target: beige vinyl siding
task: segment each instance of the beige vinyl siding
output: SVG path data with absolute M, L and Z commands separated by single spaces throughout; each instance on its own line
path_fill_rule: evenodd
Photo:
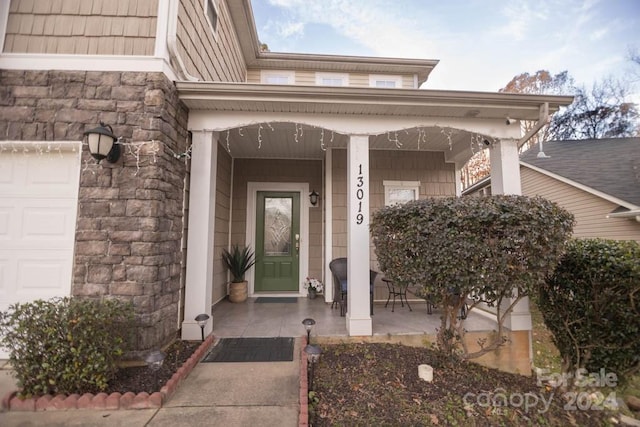
M 228 247 L 229 237 L 229 224 L 231 213 L 231 178 L 232 161 L 231 157 L 228 153 L 222 146 L 218 145 L 217 162 L 216 198 L 214 240 L 214 255 L 213 274 L 212 301 L 216 302 L 223 298 L 227 295 L 227 271 L 222 260 L 222 251 Z
M 317 160 L 252 159 L 235 159 L 233 169 L 234 180 L 233 187 L 232 243 L 242 244 L 246 243 L 247 199 L 247 182 L 277 182 L 308 183 L 310 190 L 314 189 L 321 193 L 322 183 L 322 162 Z M 322 278 L 322 241 L 322 207 L 309 208 L 309 271 L 301 273 L 311 277 Z M 302 194 L 302 198 L 309 196 Z
M 580 238 L 601 238 L 621 240 L 633 240 L 640 241 L 640 224 L 633 219 L 613 218 L 606 218 L 607 214 L 611 213 L 618 205 L 587 192 L 526 167 L 522 166 L 521 171 L 523 195 L 531 196 L 538 195 L 557 203 L 574 214 L 576 219 L 576 224 L 574 228 L 574 236 Z
M 250 69 L 248 70 L 247 71 L 247 83 L 258 84 L 262 83 L 261 82 L 261 70 L 257 69 Z
M 445 162 L 443 153 L 431 152 L 384 151 L 370 151 L 370 176 L 369 180 L 370 196 L 370 212 L 372 213 L 384 206 L 384 188 L 383 181 L 387 180 L 402 181 L 420 181 L 419 198 L 455 196 L 455 165 Z M 332 150 L 332 155 L 333 216 L 332 257 L 347 257 L 347 174 L 346 170 L 347 150 Z M 386 285 L 378 279 L 375 284 L 374 295 L 375 300 L 386 300 L 388 294 Z M 372 269 L 379 271 L 375 249 L 372 243 L 370 248 L 371 264 Z
M 316 85 L 316 72 L 312 70 L 295 70 L 295 85 L 299 85 L 312 86 Z M 370 74 L 366 73 L 345 73 L 342 71 L 336 71 L 341 74 L 348 74 L 349 87 L 370 87 Z M 257 84 L 261 83 L 261 69 L 251 69 L 247 71 L 247 82 Z M 414 89 L 414 75 L 402 75 L 402 89 Z M 323 70 L 317 72 L 326 73 L 329 71 Z
M 304 70 L 300 71 L 295 71 L 295 85 L 312 86 L 316 86 L 316 73 L 313 71 Z
M 402 78 L 402 88 L 405 89 L 417 89 L 417 87 L 415 87 L 415 82 L 414 75 L 403 75 Z
M 244 61 L 225 0 L 216 0 L 218 18 L 216 35 L 213 34 L 210 26 L 205 16 L 204 0 L 181 0 L 178 15 L 177 35 L 179 52 L 182 57 L 188 72 L 192 75 L 206 81 L 243 82 L 246 78 L 246 67 Z
M 64 54 L 127 55 L 138 55 L 149 56 L 154 54 L 158 4 L 158 0 L 11 0 L 5 40 L 2 52 L 19 53 Z

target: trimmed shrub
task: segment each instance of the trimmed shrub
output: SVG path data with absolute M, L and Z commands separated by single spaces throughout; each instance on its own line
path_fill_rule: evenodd
M 562 357 L 564 372 L 572 372 L 577 369 L 585 369 L 589 372 L 598 372 L 602 369 L 616 374 L 621 382 L 631 374 L 640 370 L 640 244 L 633 241 L 618 241 L 598 239 L 572 240 L 556 271 L 539 290 L 538 304 L 546 325 L 552 333 L 554 341 Z
M 7 311 L 0 313 L 1 344 L 10 351 L 10 360 L 24 397 L 48 394 L 94 393 L 105 390 L 117 369 L 117 360 L 123 355 L 132 324 L 133 308 L 131 304 L 112 299 L 99 301 L 95 300 L 70 298 L 57 298 L 47 301 L 43 300 L 11 305 Z
M 502 327 L 504 321 L 517 302 L 535 290 L 555 268 L 573 227 L 573 215 L 546 199 L 521 196 L 501 196 L 427 199 L 384 208 L 374 214 L 371 227 L 379 263 L 386 276 L 397 282 L 418 285 L 418 294 L 443 308 L 444 313 L 438 335 L 438 345 L 447 353 L 456 351 L 457 343 L 462 343 L 464 357 L 475 357 L 496 348 L 503 342 Z M 463 321 L 457 316 L 469 296 L 475 296 L 471 308 L 482 302 L 496 307 L 498 315 L 498 330 L 481 352 L 469 354 L 462 339 L 464 334 Z

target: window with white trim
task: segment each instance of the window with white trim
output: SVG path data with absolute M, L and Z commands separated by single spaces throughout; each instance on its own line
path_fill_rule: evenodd
M 348 86 L 348 74 L 336 73 L 320 73 L 316 72 L 316 85 L 323 86 Z
M 393 75 L 370 75 L 370 86 L 380 88 L 402 88 L 402 77 Z
M 218 16 L 216 4 L 216 0 L 205 0 L 204 8 L 205 6 L 205 15 L 207 20 L 214 35 L 216 34 L 218 20 Z
M 384 180 L 383 183 L 385 194 L 385 206 L 388 206 L 398 204 L 403 204 L 409 201 L 418 200 L 419 196 L 420 181 L 390 181 Z
M 275 84 L 282 85 L 295 84 L 295 73 L 296 72 L 292 71 L 261 70 L 261 83 L 266 84 Z

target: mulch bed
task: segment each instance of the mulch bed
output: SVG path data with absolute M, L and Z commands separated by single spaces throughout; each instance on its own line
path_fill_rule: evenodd
M 146 392 L 150 394 L 159 390 L 188 359 L 201 344 L 201 341 L 186 341 L 176 340 L 164 351 L 165 357 L 162 367 L 157 373 L 157 388 L 156 385 L 156 378 L 153 372 L 145 366 L 120 368 L 114 379 L 109 383 L 109 388 L 105 391 L 108 395 L 113 392 L 121 392 L 119 393 L 131 392 L 135 393 Z
M 566 403 L 559 390 L 537 386 L 536 378 L 507 373 L 468 362 L 456 363 L 429 349 L 409 347 L 395 344 L 341 344 L 322 346 L 323 352 L 314 377 L 315 396 L 310 397 L 310 417 L 314 426 L 357 425 L 395 426 L 400 425 L 453 425 L 476 426 L 511 425 L 558 425 L 599 426 L 607 424 L 612 414 L 597 408 L 584 410 L 565 410 Z M 417 366 L 421 364 L 430 364 L 434 369 L 433 383 L 427 383 L 419 378 Z M 542 400 L 526 409 L 520 397 L 526 394 L 552 401 L 546 412 Z M 500 403 L 500 392 L 513 403 L 505 406 L 486 404 L 484 399 L 494 399 Z

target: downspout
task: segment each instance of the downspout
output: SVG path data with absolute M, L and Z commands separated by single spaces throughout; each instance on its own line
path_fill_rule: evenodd
M 522 147 L 525 143 L 535 135 L 544 125 L 548 124 L 550 116 L 549 115 L 549 106 L 548 102 L 546 102 L 540 106 L 539 111 L 539 117 L 538 121 L 535 126 L 531 129 L 519 140 L 518 144 L 518 148 Z
M 179 0 L 169 0 L 169 11 L 167 35 L 167 45 L 170 57 L 172 59 L 177 63 L 181 77 L 188 81 L 200 81 L 200 79 L 189 74 L 177 48 L 177 26 L 179 7 Z

